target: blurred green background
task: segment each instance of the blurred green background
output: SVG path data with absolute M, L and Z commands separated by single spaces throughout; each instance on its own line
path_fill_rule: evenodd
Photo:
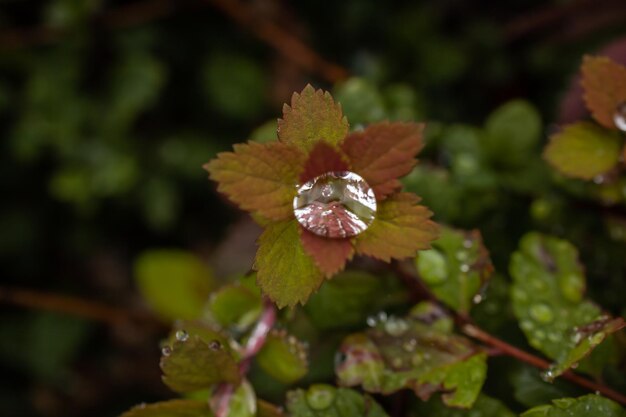
M 160 271 L 179 262 L 187 274 L 208 274 L 207 283 L 245 272 L 250 266 L 257 228 L 217 195 L 201 166 L 220 151 L 247 139 L 272 140 L 282 104 L 307 83 L 330 90 L 341 103 L 353 126 L 385 119 L 431 121 L 422 165 L 405 182 L 434 210 L 436 219 L 461 227 L 481 228 L 498 268 L 505 272 L 507 259 L 522 232 L 534 228 L 561 235 L 583 246 L 583 260 L 591 265 L 591 296 L 615 314 L 623 313 L 626 224 L 604 207 L 623 211 L 626 189 L 595 189 L 554 177 L 538 157 L 555 123 L 586 117 L 574 79 L 583 54 L 602 50 L 626 64 L 626 3 L 622 0 L 480 0 L 400 1 L 349 0 L 337 2 L 262 0 L 121 0 L 5 0 L 0 3 L 0 184 L 3 196 L 0 211 L 0 404 L 1 416 L 114 416 L 133 404 L 172 396 L 159 380 L 159 342 L 168 326 L 144 317 L 150 313 L 136 286 L 146 293 L 150 284 L 132 278 L 153 267 Z M 67 295 L 121 308 L 103 311 L 48 298 L 47 293 Z M 195 314 L 194 302 L 181 292 L 171 294 Z M 186 257 L 191 253 L 210 269 L 199 273 Z M 308 47 L 279 51 L 295 37 Z M 68 306 L 90 317 L 58 313 Z M 132 314 L 134 321 L 117 320 L 117 314 Z M 196 295 L 205 298 L 207 289 L 199 289 Z

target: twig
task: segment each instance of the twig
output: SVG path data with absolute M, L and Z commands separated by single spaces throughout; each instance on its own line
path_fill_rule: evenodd
M 470 318 L 445 308 L 455 318 L 455 322 L 459 325 L 463 333 L 470 337 L 480 341 L 489 347 L 498 351 L 502 354 L 512 357 L 540 369 L 547 369 L 552 365 L 548 361 L 518 348 L 488 333 L 472 323 Z M 603 384 L 592 381 L 570 371 L 568 371 L 560 376 L 580 386 L 599 393 L 626 406 L 626 396 Z M 413 294 L 419 294 L 419 299 L 423 300 L 425 299 L 438 302 L 436 298 L 415 274 L 411 274 L 399 264 L 392 264 L 391 268 L 409 287 Z
M 340 81 L 348 77 L 348 71 L 342 67 L 326 60 L 310 48 L 299 39 L 273 22 L 265 20 L 260 20 L 239 0 L 205 0 L 223 12 L 240 25 L 268 44 L 288 59 L 292 61 L 304 70 L 318 74 L 327 81 L 333 83 Z
M 148 321 L 155 319 L 151 316 L 143 312 L 132 311 L 99 303 L 91 300 L 85 300 L 80 298 L 58 294 L 44 293 L 26 289 L 0 287 L 0 302 L 18 306 L 49 311 L 66 314 L 115 326 L 126 323 L 133 320 L 140 321 Z

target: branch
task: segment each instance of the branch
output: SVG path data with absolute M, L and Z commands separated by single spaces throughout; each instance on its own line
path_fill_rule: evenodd
M 268 44 L 288 59 L 292 61 L 305 71 L 318 74 L 328 82 L 335 83 L 348 77 L 348 70 L 326 60 L 310 48 L 299 39 L 273 22 L 265 20 L 259 20 L 253 11 L 249 10 L 240 0 L 205 0 L 220 10 L 241 26 L 247 29 L 260 39 Z
M 153 321 L 154 317 L 146 313 L 111 306 L 93 301 L 65 295 L 58 294 L 44 293 L 26 289 L 0 287 L 0 302 L 28 308 L 44 310 L 80 317 L 85 319 L 104 323 L 111 326 L 115 326 L 126 323 L 130 321 Z
M 481 342 L 489 347 L 498 351 L 502 354 L 509 356 L 543 370 L 547 369 L 552 365 L 548 361 L 518 348 L 488 333 L 472 323 L 470 318 L 459 314 L 443 306 L 422 282 L 416 272 L 410 274 L 400 263 L 393 263 L 391 268 L 408 286 L 412 294 L 418 294 L 417 300 L 428 300 L 436 302 L 451 315 L 455 318 L 455 322 L 460 326 L 462 332 L 466 335 Z M 571 371 L 567 371 L 562 377 L 580 386 L 601 394 L 626 406 L 626 396 L 603 384 L 589 380 Z

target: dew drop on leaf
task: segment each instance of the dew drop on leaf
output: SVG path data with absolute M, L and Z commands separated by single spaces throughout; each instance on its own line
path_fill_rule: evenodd
M 469 272 L 470 268 L 469 265 L 465 264 L 462 264 L 460 267 L 461 272 L 465 273 Z
M 614 115 L 614 119 L 613 119 L 616 127 L 620 130 L 624 132 L 626 132 L 626 102 L 622 102 L 621 104 L 617 106 L 616 111 Z
M 172 352 L 172 350 L 170 346 L 164 346 L 161 350 L 162 355 L 165 356 L 169 356 Z
M 178 341 L 184 342 L 189 339 L 189 334 L 184 330 L 178 330 L 175 335 L 175 336 Z
M 312 409 L 320 411 L 320 410 L 324 410 L 331 406 L 335 399 L 335 395 L 334 388 L 324 385 L 314 385 L 309 388 L 306 394 L 306 399 L 308 404 Z
M 316 177 L 300 186 L 293 201 L 293 206 L 296 219 L 304 228 L 317 235 L 330 238 L 345 238 L 357 235 L 366 230 L 375 218 L 377 206 L 374 192 L 364 179 L 357 174 L 347 171 L 329 172 Z
M 221 344 L 219 341 L 215 340 L 212 340 L 208 345 L 210 349 L 214 350 L 218 350 L 221 348 Z
M 385 330 L 390 336 L 397 337 L 403 334 L 408 330 L 409 326 L 405 320 L 398 318 L 392 317 L 385 322 Z
M 535 320 L 540 323 L 550 323 L 554 318 L 554 314 L 551 308 L 545 304 L 539 303 L 540 304 L 535 304 L 531 306 L 529 312 L 531 317 Z

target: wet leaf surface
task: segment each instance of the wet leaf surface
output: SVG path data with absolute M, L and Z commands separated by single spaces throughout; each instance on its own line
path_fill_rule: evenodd
M 369 396 L 360 394 L 356 391 L 345 388 L 336 388 L 329 385 L 320 384 L 310 386 L 307 390 L 300 389 L 288 392 L 287 397 L 287 407 L 290 417 L 386 417 L 387 415 L 383 409 Z

